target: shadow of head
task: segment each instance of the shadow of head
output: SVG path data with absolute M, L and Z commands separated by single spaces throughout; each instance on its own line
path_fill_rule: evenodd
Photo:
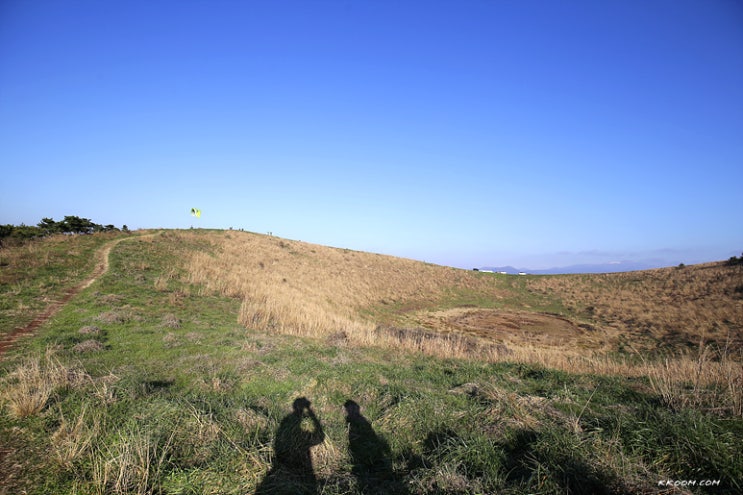
M 306 410 L 310 410 L 311 402 L 305 397 L 300 397 L 295 399 L 292 405 L 293 410 L 295 414 L 300 415 Z
M 346 412 L 347 419 L 353 419 L 357 418 L 361 416 L 359 404 L 354 401 L 349 399 L 344 403 L 344 407 Z

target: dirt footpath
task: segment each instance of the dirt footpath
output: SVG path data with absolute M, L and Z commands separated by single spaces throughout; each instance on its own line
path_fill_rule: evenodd
M 91 285 L 109 269 L 109 255 L 112 248 L 120 242 L 130 238 L 123 238 L 111 241 L 98 250 L 96 254 L 97 260 L 93 271 L 90 276 L 80 283 L 64 292 L 60 299 L 53 301 L 38 315 L 30 322 L 26 325 L 15 329 L 9 334 L 4 336 L 0 343 L 0 357 L 15 343 L 15 341 L 22 336 L 30 334 L 46 322 L 77 294 Z

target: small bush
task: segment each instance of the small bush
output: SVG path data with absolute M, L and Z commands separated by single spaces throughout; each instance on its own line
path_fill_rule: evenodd
M 166 314 L 162 319 L 162 326 L 166 328 L 177 329 L 181 327 L 181 320 L 173 314 Z
M 84 326 L 79 330 L 79 334 L 84 335 L 99 335 L 100 333 L 100 328 L 96 326 L 90 325 L 86 325 L 88 326 Z
M 92 339 L 77 343 L 72 349 L 75 353 L 80 353 L 99 352 L 104 350 L 105 346 L 99 341 Z
M 102 313 L 96 317 L 96 320 L 105 323 L 113 324 L 118 323 L 125 323 L 130 320 L 129 315 L 120 312 L 114 311 L 109 311 Z

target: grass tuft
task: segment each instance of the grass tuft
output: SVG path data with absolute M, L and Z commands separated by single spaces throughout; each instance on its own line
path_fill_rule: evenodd
M 10 415 L 15 418 L 23 418 L 41 413 L 55 392 L 66 387 L 79 383 L 85 376 L 84 372 L 63 364 L 56 356 L 52 349 L 48 349 L 43 358 L 30 358 L 26 359 L 3 379 L 3 398 Z
M 76 419 L 69 420 L 60 408 L 59 413 L 59 426 L 51 436 L 51 442 L 55 459 L 64 469 L 71 470 L 74 468 L 76 461 L 80 460 L 90 449 L 100 429 L 99 421 L 96 418 L 91 425 L 86 419 L 87 409 L 83 408 L 78 414 Z

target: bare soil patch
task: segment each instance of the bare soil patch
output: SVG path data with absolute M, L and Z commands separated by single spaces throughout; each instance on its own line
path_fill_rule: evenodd
M 424 327 L 448 333 L 467 334 L 493 341 L 504 342 L 523 342 L 536 345 L 559 346 L 580 341 L 587 343 L 590 339 L 589 332 L 567 319 L 556 315 L 518 311 L 508 311 L 492 309 L 458 308 L 419 316 L 419 323 Z

